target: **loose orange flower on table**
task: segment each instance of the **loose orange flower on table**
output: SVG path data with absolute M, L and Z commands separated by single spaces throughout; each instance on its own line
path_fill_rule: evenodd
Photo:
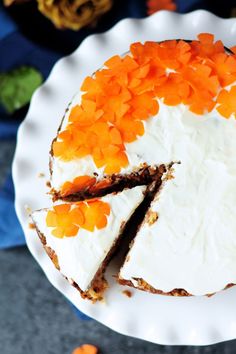
M 85 344 L 79 347 L 74 349 L 72 353 L 73 354 L 98 354 L 98 348 L 93 345 L 89 344 Z
M 148 0 L 147 3 L 147 14 L 150 15 L 158 11 L 163 10 L 175 11 L 177 8 L 177 6 L 173 0 Z

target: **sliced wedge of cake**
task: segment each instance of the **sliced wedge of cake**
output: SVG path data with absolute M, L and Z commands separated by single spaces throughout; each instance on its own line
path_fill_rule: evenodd
M 131 216 L 144 198 L 146 190 L 146 186 L 139 186 L 132 189 L 127 189 L 122 192 L 115 194 L 110 194 L 102 198 L 75 203 L 66 203 L 56 205 L 49 209 L 42 209 L 34 212 L 32 216 L 37 231 L 46 251 L 56 267 L 68 280 L 73 285 L 79 290 L 83 298 L 88 298 L 94 301 L 101 299 L 103 292 L 107 286 L 103 276 L 106 267 L 114 251 L 125 227 Z

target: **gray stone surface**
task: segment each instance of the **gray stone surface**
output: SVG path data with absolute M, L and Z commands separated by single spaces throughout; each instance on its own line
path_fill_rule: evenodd
M 72 307 L 62 295 L 52 287 L 26 247 L 5 250 L 0 250 L 0 354 L 71 354 L 74 348 L 84 343 L 91 343 L 98 346 L 103 354 L 236 354 L 236 341 L 205 347 L 179 347 L 161 346 L 128 337 L 123 336 L 114 332 L 93 320 L 82 320 L 77 317 Z M 14 142 L 0 142 L 0 185 L 4 179 L 14 151 Z
M 195 354 L 199 353 L 204 354 L 234 354 L 236 351 L 230 342 L 223 344 L 210 347 L 178 347 L 160 346 L 120 335 L 92 320 L 82 320 L 78 319 L 73 310 L 64 297 L 56 290 L 50 284 L 43 273 L 26 248 L 20 248 L 0 251 L 0 354 L 70 354 L 75 347 L 85 343 L 92 343 L 98 346 L 101 350 L 101 354 L 141 354 L 148 353 L 165 354 L 169 353 L 174 354 Z
M 3 140 L 5 141 L 0 141 L 0 186 L 1 186 L 5 179 L 5 177 L 9 169 L 9 166 L 12 160 L 14 152 L 15 144 L 15 142 L 13 141 Z

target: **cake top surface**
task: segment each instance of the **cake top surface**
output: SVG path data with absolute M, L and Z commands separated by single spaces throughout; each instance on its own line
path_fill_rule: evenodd
M 236 116 L 236 87 L 232 85 L 236 79 L 236 56 L 226 51 L 221 41 L 214 42 L 214 35 L 203 33 L 198 35 L 198 40 L 191 41 L 171 40 L 159 43 L 153 42 L 135 43 L 130 46 L 130 52 L 122 57 L 116 55 L 105 62 L 103 68 L 84 80 L 79 95 L 75 96 L 62 124 L 61 129 L 52 147 L 54 162 L 52 181 L 56 189 L 61 189 L 62 195 L 68 194 L 79 188 L 91 186 L 95 183 L 97 178 L 117 173 L 124 174 L 138 168 L 140 164 L 147 161 L 136 161 L 133 151 L 142 137 L 147 136 L 147 127 L 151 117 L 160 118 L 160 105 L 165 104 L 169 109 L 184 105 L 187 111 L 193 113 L 197 118 L 211 112 L 223 119 Z M 152 160 L 153 165 L 159 161 Z M 169 163 L 172 161 L 163 161 Z
M 84 202 L 72 203 L 66 203 L 55 205 L 49 209 L 43 209 L 34 212 L 32 216 L 38 230 L 46 238 L 46 246 L 51 248 L 56 254 L 61 273 L 69 279 L 77 283 L 82 291 L 86 291 L 105 258 L 119 236 L 122 229 L 140 203 L 142 202 L 146 188 L 145 186 L 138 186 L 132 189 L 128 189 L 116 194 L 110 194 L 101 198 Z
M 122 57 L 116 56 L 105 62 L 104 67 L 91 77 L 85 79 L 79 95 L 75 96 L 62 124 L 58 137 L 53 144 L 53 186 L 66 194 L 81 188 L 91 187 L 99 180 L 103 183 L 104 176 L 115 174 L 122 176 L 136 171 L 145 164 L 151 166 L 173 163 L 172 178 L 164 183 L 159 197 L 152 206 L 158 217 L 153 225 L 144 224 L 140 230 L 130 253 L 130 258 L 123 268 L 121 274 L 124 278 L 135 282 L 135 278 L 142 278 L 155 288 L 167 292 L 177 288 L 182 288 L 194 295 L 201 295 L 221 290 L 229 283 L 236 283 L 236 258 L 234 254 L 235 247 L 236 219 L 236 55 L 225 50 L 221 41 L 215 41 L 212 34 L 199 34 L 198 40 L 189 42 L 180 40 L 160 42 L 133 43 L 130 47 L 130 52 Z

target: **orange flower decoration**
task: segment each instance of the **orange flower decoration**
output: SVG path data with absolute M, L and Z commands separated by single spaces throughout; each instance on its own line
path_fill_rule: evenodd
M 199 41 L 192 41 L 191 44 L 193 55 L 202 61 L 202 58 L 208 58 L 218 53 L 224 53 L 225 51 L 223 43 L 219 40 L 215 42 L 214 41 L 214 35 L 209 33 L 202 33 L 197 36 L 198 40 Z
M 181 75 L 177 73 L 170 73 L 168 77 L 168 78 L 164 84 L 156 88 L 155 92 L 157 96 L 164 99 L 164 103 L 171 106 L 177 105 L 179 104 L 188 98 L 190 94 L 190 85 L 187 81 L 183 79 L 182 75 Z
M 98 348 L 93 345 L 89 344 L 85 344 L 75 349 L 74 350 L 72 353 L 73 354 L 98 354 Z
M 217 103 L 221 104 L 216 108 L 221 115 L 226 118 L 228 118 L 233 114 L 236 119 L 236 86 L 232 86 L 230 90 L 229 91 L 223 90 L 222 90 L 217 98 Z
M 163 10 L 175 11 L 178 8 L 173 0 L 148 0 L 147 3 L 147 14 L 150 15 L 158 11 Z
M 73 237 L 77 235 L 80 228 L 85 229 L 89 231 L 94 231 L 95 227 L 99 229 L 104 228 L 107 224 L 107 217 L 110 213 L 110 208 L 109 204 L 102 201 L 96 200 L 92 200 L 85 202 L 81 202 L 74 204 L 63 204 L 54 206 L 53 210 L 49 210 L 46 217 L 46 222 L 47 226 L 53 228 L 52 233 L 55 237 L 59 238 L 68 237 Z
M 184 79 L 188 82 L 192 90 L 192 92 L 188 98 L 183 99 L 183 103 L 188 104 L 191 111 L 197 114 L 203 114 L 210 111 L 214 108 L 215 103 L 213 99 L 217 92 L 219 87 L 219 83 L 218 79 L 216 75 L 212 75 L 212 69 L 206 65 L 202 64 L 195 64 L 194 68 L 188 68 L 183 71 L 183 75 Z
M 218 53 L 213 56 L 213 62 L 209 61 L 208 60 L 208 64 L 213 70 L 213 71 L 217 76 L 221 86 L 224 87 L 231 84 L 232 83 L 236 80 L 236 57 L 231 55 L 230 56 L 225 53 Z
M 81 88 L 83 92 L 81 104 L 73 107 L 70 113 L 68 125 L 65 130 L 60 133 L 53 145 L 53 152 L 55 156 L 67 161 L 87 156 L 91 156 L 97 168 L 102 168 L 105 174 L 118 173 L 129 164 L 125 144 L 136 140 L 145 133 L 144 128 L 144 123 L 149 117 L 158 115 L 160 98 L 166 105 L 174 106 L 182 103 L 188 105 L 190 110 L 197 114 L 203 114 L 210 111 L 215 107 L 217 94 L 218 110 L 225 117 L 234 110 L 233 99 L 234 95 L 233 90 L 228 93 L 221 89 L 236 80 L 236 56 L 225 52 L 224 47 L 221 41 L 214 42 L 214 35 L 206 33 L 198 34 L 198 40 L 188 43 L 182 40 L 172 40 L 159 43 L 149 41 L 143 44 L 134 42 L 130 47 L 130 54 L 123 57 L 116 55 L 106 61 L 102 70 L 98 71 L 91 77 L 87 77 L 84 81 Z M 62 193 L 67 194 L 86 188 L 96 188 L 95 179 L 88 176 L 84 176 L 72 182 L 67 182 L 62 188 Z M 164 3 L 170 5 L 170 0 Z M 229 107 L 225 107 L 228 101 Z
M 88 176 L 84 175 L 86 176 L 80 176 L 74 179 L 73 182 L 65 182 L 61 188 L 61 196 L 64 197 L 70 194 L 76 193 L 77 191 L 82 189 L 84 190 L 88 189 L 96 183 L 96 179 L 97 178 Z

